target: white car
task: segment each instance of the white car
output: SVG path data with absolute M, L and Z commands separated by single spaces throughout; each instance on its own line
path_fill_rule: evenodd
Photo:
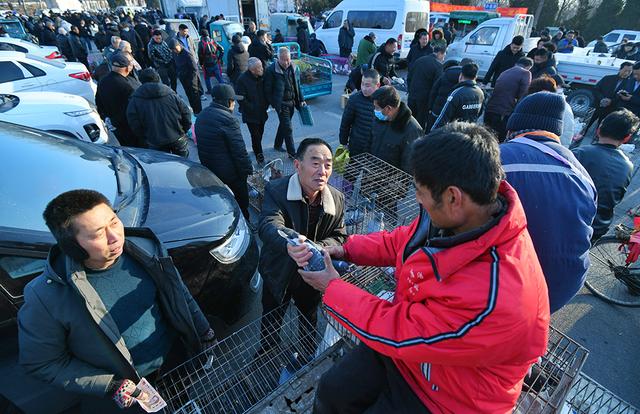
M 82 140 L 102 144 L 107 143 L 108 135 L 103 122 L 97 113 L 86 100 L 78 96 L 55 92 L 18 92 L 7 94 L 0 94 L 0 120 L 39 129 Z
M 7 37 L 0 37 L 0 45 L 3 49 L 7 49 L 18 52 L 27 53 L 47 59 L 60 59 L 64 60 L 64 56 L 60 54 L 58 48 L 54 46 L 41 46 L 25 40 Z M 0 50 L 0 54 L 6 51 L 8 50 Z
M 97 87 L 86 67 L 82 63 L 74 62 L 65 62 L 58 59 L 48 59 L 29 54 L 18 52 L 2 51 L 0 55 L 0 93 L 29 92 L 60 92 L 80 96 L 86 99 L 91 105 L 95 105 L 95 95 Z

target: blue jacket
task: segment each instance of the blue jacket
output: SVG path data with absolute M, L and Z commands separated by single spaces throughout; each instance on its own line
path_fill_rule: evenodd
M 551 313 L 558 310 L 572 299 L 582 286 L 590 263 L 589 258 L 590 239 L 593 231 L 591 225 L 597 210 L 595 189 L 586 171 L 571 152 L 562 146 L 556 136 L 542 131 L 530 132 L 525 137 L 549 147 L 574 166 L 575 172 L 558 160 L 534 147 L 522 143 L 508 142 L 501 145 L 501 157 L 508 181 L 517 191 L 525 211 L 529 231 L 548 286 Z M 579 177 L 582 173 L 586 180 Z

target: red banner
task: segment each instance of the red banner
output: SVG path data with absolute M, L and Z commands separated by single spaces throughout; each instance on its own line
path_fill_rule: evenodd
M 431 12 L 447 12 L 467 10 L 472 11 L 487 11 L 481 6 L 472 6 L 456 5 L 431 2 L 430 7 Z M 518 14 L 528 14 L 528 8 L 498 7 L 496 11 L 503 17 L 512 17 Z

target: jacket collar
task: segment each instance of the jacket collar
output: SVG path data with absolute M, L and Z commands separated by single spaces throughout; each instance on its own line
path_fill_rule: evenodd
M 406 125 L 409 121 L 412 115 L 411 111 L 405 103 L 401 101 L 396 117 L 390 122 L 391 128 L 398 131 L 402 131 Z
M 277 60 L 273 63 L 275 72 L 279 74 L 283 74 L 283 76 L 285 72 L 284 71 Z M 292 61 L 290 65 L 290 68 L 295 69 L 294 63 Z
M 287 201 L 304 201 L 303 193 L 298 174 L 294 173 L 289 179 L 287 191 Z M 325 213 L 334 216 L 336 215 L 336 211 L 335 202 L 328 186 L 327 185 L 321 193 L 322 201 L 322 207 Z

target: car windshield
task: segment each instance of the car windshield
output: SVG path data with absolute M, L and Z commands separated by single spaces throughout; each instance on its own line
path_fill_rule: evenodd
M 111 147 L 83 142 L 73 139 L 54 136 L 43 132 L 6 123 L 0 123 L 0 161 L 3 167 L 0 179 L 3 184 L 0 189 L 0 227 L 9 227 L 40 231 L 48 231 L 42 216 L 44 209 L 49 201 L 61 193 L 74 189 L 93 189 L 102 193 L 110 200 L 125 225 L 136 225 L 140 214 L 132 203 L 141 186 L 141 172 L 135 160 L 126 154 Z
M 238 33 L 243 34 L 244 30 L 243 26 L 238 23 L 230 23 L 226 25 L 224 25 L 224 27 L 225 33 L 228 39 L 232 38 L 234 34 Z
M 11 21 L 3 21 L 5 22 L 0 22 L 0 26 L 3 26 L 10 37 L 18 36 L 19 37 L 24 36 L 25 32 L 22 26 L 19 22 Z

